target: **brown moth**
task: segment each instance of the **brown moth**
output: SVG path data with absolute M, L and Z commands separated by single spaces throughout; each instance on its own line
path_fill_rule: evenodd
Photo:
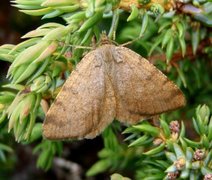
M 181 90 L 160 71 L 155 66 L 151 64 L 144 58 L 138 54 L 127 48 L 113 45 L 105 44 L 90 52 L 80 61 L 63 86 L 55 101 L 48 111 L 43 126 L 43 133 L 46 138 L 54 140 L 65 139 L 72 139 L 93 138 L 102 132 L 113 120 L 115 118 L 120 121 L 125 123 L 132 124 L 138 123 L 141 119 L 148 118 L 161 113 L 179 108 L 185 105 L 185 98 Z

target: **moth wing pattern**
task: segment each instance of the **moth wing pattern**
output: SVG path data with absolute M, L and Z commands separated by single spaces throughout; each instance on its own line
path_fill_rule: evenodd
M 57 96 L 55 101 L 47 113 L 45 121 L 44 120 L 43 131 L 44 136 L 48 139 L 72 139 L 93 138 L 101 132 L 113 119 L 115 115 L 115 101 L 113 97 L 110 85 L 111 84 L 107 83 L 108 79 L 106 78 L 103 66 L 101 64 L 102 59 L 98 55 L 98 50 L 94 50 L 87 54 L 78 64 L 69 77 L 66 81 L 61 90 Z
M 171 81 L 160 71 L 153 65 L 147 60 L 131 50 L 127 48 L 123 47 L 115 47 L 115 50 L 112 52 L 115 60 L 123 63 L 115 63 L 115 72 L 113 78 L 113 83 L 115 88 L 117 104 L 116 113 L 116 118 L 121 121 L 134 124 L 138 122 L 141 118 L 146 117 L 151 117 L 157 114 L 176 109 L 185 105 L 185 98 L 183 94 L 179 88 Z
M 185 105 L 185 98 L 181 90 L 160 71 L 153 65 L 146 60 L 146 59 L 129 49 L 124 47 L 117 47 L 113 45 L 104 45 L 91 52 L 84 57 L 71 74 L 63 86 L 55 101 L 47 113 L 46 116 L 43 127 L 43 134 L 48 139 L 72 139 L 93 138 L 106 128 L 108 124 L 112 122 L 114 118 L 118 119 L 120 121 L 132 124 L 136 123 L 142 119 L 152 117 L 158 114 L 176 109 Z

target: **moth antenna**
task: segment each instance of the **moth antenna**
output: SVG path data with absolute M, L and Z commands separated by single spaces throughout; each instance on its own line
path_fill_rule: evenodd
M 132 40 L 122 44 L 119 46 L 123 47 L 133 43 L 136 41 L 140 40 L 143 36 L 140 36 Z
M 120 44 L 113 40 L 111 40 L 112 44 L 115 44 L 116 46 L 120 46 Z
M 57 39 L 57 42 L 62 43 L 60 44 L 64 45 L 68 47 L 72 47 L 82 49 L 91 49 L 91 50 L 95 48 L 87 46 L 75 45 L 69 44 L 62 41 L 58 41 Z
M 91 50 L 95 48 L 86 46 L 74 45 L 70 45 L 68 46 L 73 47 L 79 49 L 91 49 Z

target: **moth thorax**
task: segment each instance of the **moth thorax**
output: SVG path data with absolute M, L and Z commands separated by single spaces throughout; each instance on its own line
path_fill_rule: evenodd
M 111 63 L 114 59 L 111 49 L 110 45 L 107 46 L 107 44 L 103 49 L 102 47 L 101 55 L 102 53 L 102 57 L 104 57 L 104 61 L 107 63 Z

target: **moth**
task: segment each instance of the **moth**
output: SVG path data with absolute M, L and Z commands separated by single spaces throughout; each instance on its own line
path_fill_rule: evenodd
M 110 44 L 104 44 L 83 57 L 64 84 L 55 101 L 48 111 L 43 126 L 43 133 L 45 138 L 53 140 L 93 138 L 100 134 L 115 118 L 124 123 L 133 124 L 137 123 L 142 119 L 149 118 L 158 114 L 176 109 L 185 105 L 186 101 L 184 96 L 180 89 L 159 70 L 147 60 L 131 50 L 125 47 L 121 47 Z

